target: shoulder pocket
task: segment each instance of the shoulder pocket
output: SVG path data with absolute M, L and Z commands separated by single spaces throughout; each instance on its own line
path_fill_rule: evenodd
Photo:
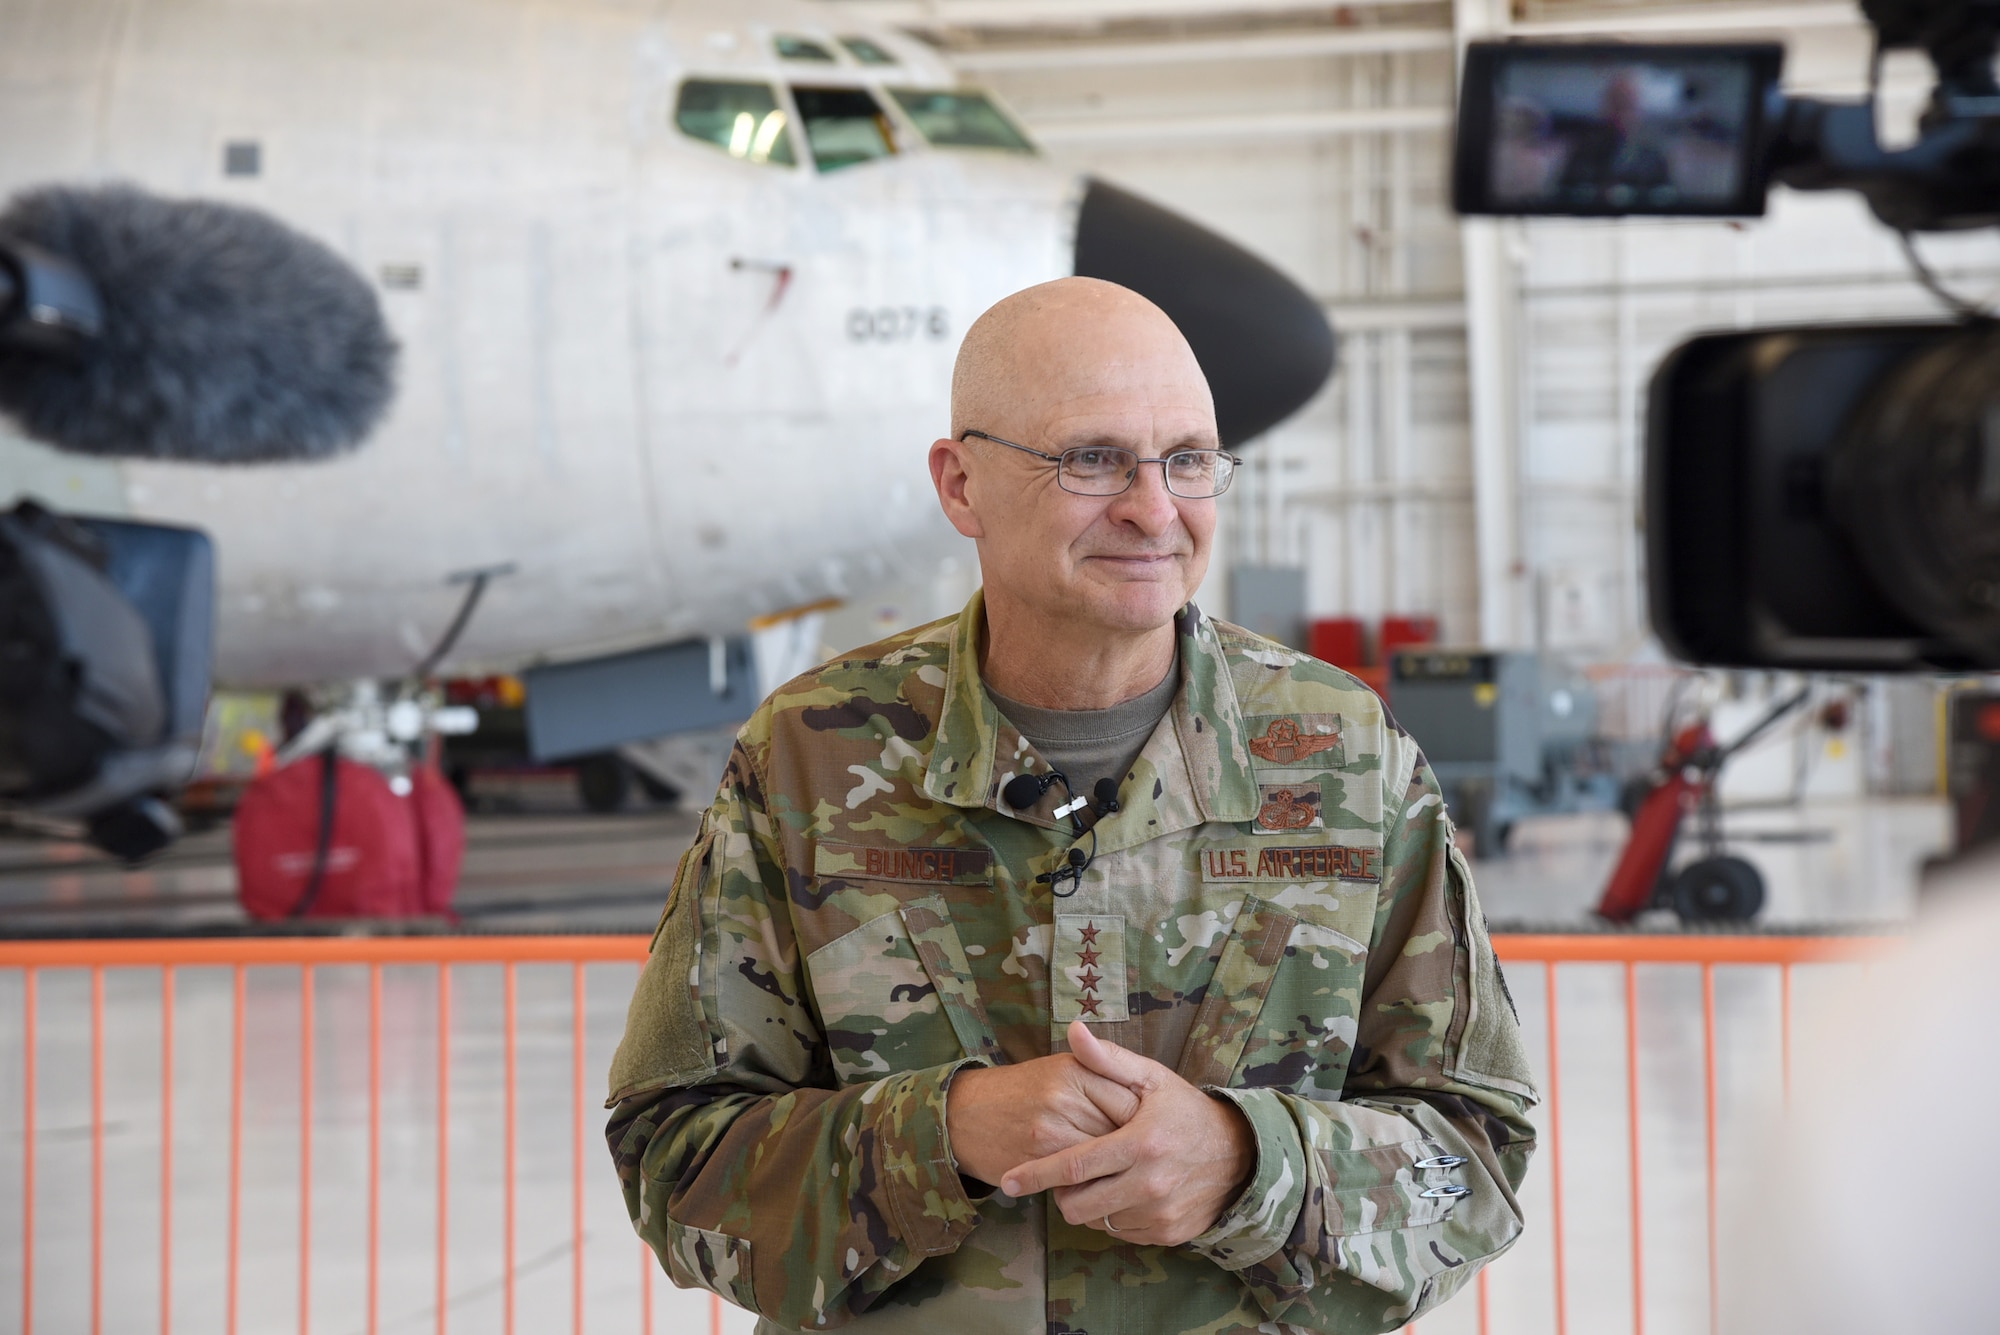
M 628 1009 L 627 1024 L 611 1066 L 609 1107 L 641 1091 L 685 1085 L 715 1072 L 713 1032 L 705 1017 L 700 975 L 702 926 L 700 898 L 712 855 L 715 834 L 708 831 L 683 855 Z
M 1447 1153 L 1444 1146 L 1433 1140 L 1424 1139 L 1347 1150 L 1342 1156 L 1344 1181 L 1332 1183 L 1325 1200 L 1325 1229 L 1330 1236 L 1347 1239 L 1431 1225 L 1452 1214 L 1459 1195 L 1447 1171 L 1428 1166 Z M 1424 1264 L 1429 1258 L 1414 1257 L 1421 1268 Z
M 1469 981 L 1466 991 L 1469 1009 L 1450 1068 L 1454 1077 L 1474 1085 L 1515 1094 L 1533 1103 L 1538 1102 L 1515 1008 L 1508 991 L 1463 857 L 1455 845 L 1448 847 L 1452 875 L 1458 882 L 1457 909 L 1462 915 Z

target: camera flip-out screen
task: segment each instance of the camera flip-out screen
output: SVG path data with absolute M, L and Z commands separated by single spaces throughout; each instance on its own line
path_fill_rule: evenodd
M 1763 213 L 1765 182 L 1760 166 L 1767 101 L 1781 68 L 1782 48 L 1775 44 L 1677 45 L 1474 43 L 1468 50 L 1459 116 L 1454 205 L 1461 213 L 1584 215 L 1624 214 L 1742 216 Z

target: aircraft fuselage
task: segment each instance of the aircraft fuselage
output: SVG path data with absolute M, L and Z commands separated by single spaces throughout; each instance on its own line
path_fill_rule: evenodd
M 329 0 L 29 0 L 0 11 L 0 196 L 40 183 L 122 179 L 168 194 L 226 199 L 264 209 L 335 247 L 373 281 L 402 350 L 398 399 L 386 424 L 359 451 L 332 463 L 250 467 L 61 459 L 9 442 L 0 467 L 42 479 L 68 469 L 134 516 L 206 528 L 220 553 L 218 679 L 243 687 L 397 675 L 414 666 L 452 616 L 461 571 L 503 568 L 450 662 L 495 668 L 742 628 L 747 618 L 845 593 L 937 557 L 956 543 L 929 493 L 923 450 L 946 427 L 950 365 L 966 323 L 1005 293 L 1070 271 L 1081 182 L 1028 152 L 932 146 L 886 89 L 956 88 L 953 73 L 919 45 L 794 4 Z M 798 89 L 875 89 L 894 154 L 820 171 L 798 114 Z M 769 86 L 794 163 L 762 141 L 702 142 L 676 124 L 687 80 Z M 808 38 L 835 60 L 781 60 L 777 36 Z M 839 39 L 861 36 L 897 63 L 861 65 Z

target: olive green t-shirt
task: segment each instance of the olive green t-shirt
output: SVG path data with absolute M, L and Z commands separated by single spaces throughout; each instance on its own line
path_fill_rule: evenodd
M 1172 703 L 1180 682 L 1178 659 L 1158 685 L 1142 694 L 1105 709 L 1081 710 L 1048 709 L 1019 702 L 986 688 L 996 707 L 1050 765 L 1068 778 L 1074 796 L 1089 796 L 1100 779 L 1109 778 L 1121 788 L 1129 770 Z

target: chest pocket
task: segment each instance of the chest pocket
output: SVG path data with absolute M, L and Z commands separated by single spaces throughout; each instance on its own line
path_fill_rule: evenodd
M 867 850 L 822 844 L 817 861 L 821 889 L 844 905 L 879 909 L 864 922 L 807 954 L 805 964 L 835 1071 L 842 1084 L 862 1083 L 896 1072 L 924 1069 L 971 1055 L 998 1062 L 999 1050 L 943 894 L 926 892 L 922 880 L 979 883 L 986 866 L 959 854 L 960 866 L 948 855 L 920 863 L 907 881 L 894 875 L 902 866 L 882 864 L 890 879 L 865 879 Z
M 1357 1035 L 1362 986 L 1376 900 L 1374 884 L 1357 879 L 1350 884 L 1310 886 L 1250 884 L 1186 1040 L 1177 1070 L 1192 1083 L 1201 1086 L 1270 1087 L 1325 1100 L 1339 1099 Z M 1227 861 L 1213 864 L 1227 871 Z

